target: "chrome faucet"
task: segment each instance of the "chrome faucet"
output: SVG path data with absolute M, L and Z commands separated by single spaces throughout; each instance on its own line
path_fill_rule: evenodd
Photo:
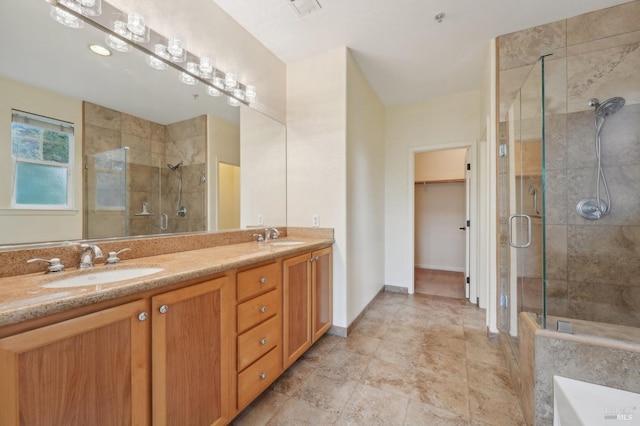
M 102 258 L 103 254 L 101 250 L 97 245 L 93 244 L 81 244 L 81 250 L 79 268 L 82 269 L 94 267 L 93 263 L 96 258 Z
M 278 239 L 279 235 L 280 235 L 280 231 L 275 228 L 266 228 L 264 232 L 265 232 L 265 236 L 264 237 L 265 241 L 268 241 L 272 239 Z

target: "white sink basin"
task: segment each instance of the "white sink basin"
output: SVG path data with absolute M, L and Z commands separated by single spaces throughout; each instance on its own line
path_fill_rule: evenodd
M 88 271 L 85 273 L 65 278 L 56 279 L 43 285 L 46 288 L 63 288 L 87 286 L 104 284 L 108 284 L 140 277 L 157 273 L 163 271 L 163 268 L 153 267 L 137 267 L 133 268 L 112 269 L 99 271 Z
M 304 242 L 300 241 L 272 241 L 270 244 L 273 246 L 292 246 L 304 244 Z

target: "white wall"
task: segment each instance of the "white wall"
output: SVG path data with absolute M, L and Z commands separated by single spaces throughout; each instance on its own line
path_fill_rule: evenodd
M 384 107 L 350 54 L 347 59 L 347 233 L 348 237 L 347 266 L 348 299 L 347 314 L 348 324 L 352 322 L 384 286 L 384 195 L 384 152 Z
M 252 106 L 284 123 L 286 107 L 285 99 L 286 73 L 286 65 L 227 14 L 212 0 L 190 0 L 186 2 L 167 0 L 110 0 L 111 4 L 126 12 L 134 11 L 143 14 L 148 25 L 165 36 L 177 35 L 186 40 L 187 49 L 198 55 L 215 58 L 216 66 L 223 71 L 237 70 L 241 82 L 257 85 L 258 99 Z
M 415 186 L 415 266 L 421 268 L 461 272 L 465 272 L 466 231 L 458 228 L 465 226 L 466 216 L 466 199 L 465 182 L 460 183 L 435 183 Z
M 334 325 L 347 328 L 347 220 L 347 168 L 346 137 L 347 129 L 346 90 L 347 48 L 339 48 L 287 65 L 287 226 L 312 226 L 312 215 L 319 215 L 319 226 L 334 228 L 335 243 L 334 248 L 333 276 L 334 306 Z
M 385 131 L 385 168 L 386 172 L 385 189 L 385 284 L 402 287 L 411 288 L 413 272 L 413 253 L 412 216 L 408 188 L 412 187 L 413 178 L 410 173 L 411 150 L 417 147 L 439 146 L 462 141 L 474 141 L 478 139 L 484 126 L 480 92 L 474 91 L 430 100 L 422 103 L 388 108 L 386 112 Z
M 82 111 L 82 101 L 67 97 L 0 77 L 0 136 L 0 196 L 0 244 L 6 244 L 48 241 L 60 241 L 82 238 L 82 211 L 83 207 L 82 186 L 82 142 L 83 138 Z M 11 109 L 16 109 L 69 122 L 74 124 L 74 154 L 72 175 L 73 207 L 68 210 L 15 210 L 11 208 L 13 169 L 11 150 Z
M 241 162 L 240 175 L 241 197 L 241 227 L 254 226 L 260 225 L 259 217 L 261 217 L 264 226 L 281 227 L 286 225 L 286 175 L 287 171 L 286 160 L 286 128 L 283 124 L 272 119 L 259 112 L 242 106 L 240 125 L 240 152 Z

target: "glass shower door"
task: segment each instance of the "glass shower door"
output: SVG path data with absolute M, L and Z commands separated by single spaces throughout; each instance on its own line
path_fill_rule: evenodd
M 510 335 L 517 336 L 518 313 L 525 311 L 537 314 L 541 320 L 544 316 L 544 183 L 543 175 L 544 167 L 543 120 L 543 73 L 544 61 L 542 57 L 535 65 L 519 91 L 512 108 L 509 137 L 510 165 L 510 193 L 509 238 L 511 263 L 510 268 L 510 293 L 511 297 L 510 320 Z
M 85 165 L 84 185 L 85 193 L 84 202 L 85 222 L 85 238 L 89 239 L 128 236 L 127 207 L 127 148 L 119 148 L 85 156 Z

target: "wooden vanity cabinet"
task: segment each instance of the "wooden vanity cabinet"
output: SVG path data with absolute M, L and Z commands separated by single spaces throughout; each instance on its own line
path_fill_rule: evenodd
M 331 327 L 332 323 L 332 250 L 330 246 L 329 247 L 287 259 L 283 261 L 284 327 L 284 363 L 286 368 L 293 364 L 301 355 Z
M 0 339 L 0 425 L 165 425 L 225 425 L 272 383 L 321 336 L 328 330 L 332 323 L 332 248 L 328 247 L 289 258 L 274 260 L 229 271 L 224 276 L 175 284 L 166 289 L 155 289 L 117 301 L 103 303 L 96 312 L 86 314 L 86 308 L 65 314 L 65 320 L 23 331 Z
M 192 425 L 225 425 L 230 419 L 229 393 L 231 362 L 229 321 L 233 304 L 233 293 L 226 276 L 151 296 L 143 299 L 0 339 L 0 425 L 8 425 Z
M 311 272 L 312 282 L 312 342 L 314 343 L 331 328 L 332 324 L 333 293 L 332 290 L 332 248 L 329 247 L 312 252 L 311 259 L 312 268 Z
M 154 426 L 175 425 L 225 425 L 230 419 L 229 393 L 231 364 L 230 353 L 230 316 L 233 305 L 232 287 L 227 284 L 227 278 L 223 277 L 151 297 L 152 349 L 152 417 Z
M 148 301 L 140 300 L 4 338 L 0 340 L 0 425 L 7 425 L 149 425 L 149 354 Z
M 236 310 L 237 336 L 236 340 L 237 401 L 237 411 L 242 410 L 271 384 L 283 372 L 282 353 L 282 272 L 280 260 L 272 263 L 240 271 L 237 276 L 237 305 Z

